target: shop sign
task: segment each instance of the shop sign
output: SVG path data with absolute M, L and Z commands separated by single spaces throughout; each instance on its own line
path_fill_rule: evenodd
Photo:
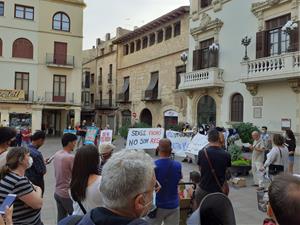
M 24 100 L 25 98 L 25 94 L 24 90 L 14 90 L 0 89 L 0 100 L 6 100 L 4 101 L 13 100 L 15 101 L 20 100 Z
M 170 110 L 168 112 L 167 110 L 164 114 L 165 117 L 178 117 L 178 113 L 176 111 Z

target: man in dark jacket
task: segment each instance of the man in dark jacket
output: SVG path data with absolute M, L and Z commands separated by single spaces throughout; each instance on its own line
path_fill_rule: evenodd
M 112 156 L 103 167 L 102 176 L 100 187 L 101 197 L 102 198 L 104 207 L 98 207 L 94 209 L 83 219 L 82 224 L 84 224 L 86 217 L 96 225 L 148 225 L 148 223 L 140 218 L 145 217 L 153 208 L 153 195 L 156 191 L 157 183 L 154 171 L 154 166 L 152 158 L 147 153 L 131 150 L 126 150 L 113 154 Z M 86 222 L 85 224 L 90 224 Z

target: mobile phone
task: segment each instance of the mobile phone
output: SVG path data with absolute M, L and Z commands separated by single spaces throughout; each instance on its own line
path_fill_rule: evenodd
M 14 202 L 16 198 L 16 195 L 14 194 L 8 194 L 4 200 L 0 207 L 0 214 L 5 214 L 5 211 L 8 206 L 9 209 Z
M 53 155 L 49 158 L 48 159 L 46 162 L 48 164 L 49 164 L 53 161 L 54 157 L 54 155 Z

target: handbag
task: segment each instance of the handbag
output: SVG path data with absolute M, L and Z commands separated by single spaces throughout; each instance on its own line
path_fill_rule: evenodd
M 284 167 L 285 166 L 281 165 L 270 164 L 269 167 L 269 174 L 275 176 L 273 175 L 278 175 L 279 173 L 284 172 Z M 281 162 L 282 160 L 282 153 L 280 148 L 278 148 L 280 152 Z
M 221 191 L 221 192 L 227 196 L 229 195 L 229 186 L 226 180 L 224 182 L 223 187 L 221 184 L 216 174 L 215 169 L 214 169 L 210 160 L 208 156 L 207 149 L 204 149 L 204 151 L 207 161 L 208 161 L 211 172 L 212 173 L 215 180 Z

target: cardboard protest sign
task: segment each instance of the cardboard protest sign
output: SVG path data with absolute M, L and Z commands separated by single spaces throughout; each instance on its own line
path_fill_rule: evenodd
M 77 131 L 75 130 L 68 129 L 64 129 L 63 134 L 68 133 L 70 133 L 76 135 Z
M 186 156 L 185 152 L 192 139 L 191 136 L 187 136 L 184 134 L 179 132 L 171 131 L 173 130 L 169 130 L 167 131 L 166 132 L 166 137 L 171 140 L 172 145 L 173 153 L 178 156 L 184 157 Z
M 158 145 L 159 141 L 163 138 L 164 133 L 164 129 L 160 128 L 132 128 L 130 129 L 129 130 L 127 140 L 126 149 L 155 149 Z
M 84 144 L 88 145 L 89 144 L 94 144 L 94 142 L 95 140 L 99 129 L 96 127 L 88 127 L 87 130 Z
M 111 144 L 112 140 L 113 132 L 112 130 L 101 130 L 100 135 L 100 144 Z
M 207 136 L 197 133 L 193 138 L 190 143 L 185 152 L 186 154 L 191 155 L 198 155 L 198 152 L 208 145 L 208 141 Z

